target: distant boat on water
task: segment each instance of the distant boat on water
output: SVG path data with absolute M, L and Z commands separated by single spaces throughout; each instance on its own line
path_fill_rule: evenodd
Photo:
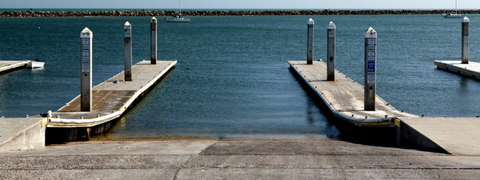
M 178 23 L 187 23 L 191 20 L 188 18 L 184 18 L 180 15 L 182 15 L 181 10 L 181 5 L 180 0 L 179 1 L 179 15 L 178 15 L 174 18 L 165 18 L 165 21 L 169 22 Z
M 464 15 L 458 14 L 457 13 L 457 0 L 455 0 L 455 14 L 451 13 L 445 14 L 445 12 L 442 16 L 445 18 L 464 18 Z

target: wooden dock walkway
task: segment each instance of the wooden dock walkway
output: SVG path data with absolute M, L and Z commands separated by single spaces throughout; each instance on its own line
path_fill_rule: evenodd
M 0 60 L 0 74 L 3 73 L 14 70 L 21 68 L 26 67 L 29 61 L 30 60 L 13 61 L 15 60 Z
M 470 62 L 467 64 L 463 64 L 462 65 L 461 60 L 435 60 L 434 63 L 437 67 L 437 68 L 444 69 L 454 72 L 473 77 L 480 78 L 480 63 L 468 61 Z
M 120 117 L 132 104 L 136 99 L 144 93 L 171 69 L 178 61 L 157 61 L 157 64 L 152 65 L 149 61 L 144 60 L 136 64 L 132 68 L 132 75 L 133 81 L 124 81 L 124 76 L 123 71 L 115 76 L 96 86 L 92 90 L 92 112 L 84 112 L 80 111 L 80 97 L 78 96 L 57 111 L 52 113 L 52 117 L 49 119 L 48 128 L 72 128 L 93 127 Z
M 288 61 L 291 67 L 305 82 L 324 102 L 334 116 L 357 126 L 366 127 L 394 127 L 393 119 L 400 117 L 418 117 L 418 116 L 397 110 L 378 96 L 376 96 L 376 111 L 364 111 L 364 87 L 340 72 L 336 70 L 336 81 L 326 81 L 327 77 L 326 63 L 322 62 L 316 62 L 312 65 L 307 65 L 305 61 Z

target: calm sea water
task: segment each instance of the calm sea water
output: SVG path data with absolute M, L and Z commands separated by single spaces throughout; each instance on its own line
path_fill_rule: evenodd
M 469 117 L 480 115 L 480 81 L 436 69 L 432 60 L 461 59 L 461 19 L 445 19 L 438 15 L 385 15 L 381 16 L 252 16 L 192 17 L 189 24 L 170 24 L 160 21 L 165 17 L 159 17 L 158 59 L 179 61 L 175 69 L 134 107 L 122 117 L 108 135 L 121 138 L 162 136 L 263 138 L 312 139 L 335 138 L 341 134 L 309 96 L 289 70 L 287 60 L 300 60 L 306 58 L 307 19 L 315 19 L 315 38 L 314 59 L 324 59 L 326 55 L 326 25 L 332 20 L 337 26 L 337 69 L 358 82 L 363 82 L 364 31 L 371 26 L 378 32 L 377 94 L 398 109 L 414 114 L 430 116 Z M 41 59 L 46 62 L 45 68 L 40 70 L 22 70 L 0 75 L 0 115 L 8 117 L 21 117 L 58 109 L 78 95 L 80 91 L 79 35 L 83 28 L 88 27 L 93 31 L 93 84 L 98 84 L 123 70 L 123 24 L 128 20 L 133 26 L 133 63 L 149 58 L 149 29 L 150 17 L 70 17 L 66 18 L 0 18 L 0 40 L 1 60 Z M 480 35 L 479 15 L 471 15 L 470 60 L 480 61 Z

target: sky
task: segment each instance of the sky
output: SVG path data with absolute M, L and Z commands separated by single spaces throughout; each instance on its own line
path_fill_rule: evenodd
M 455 9 L 455 0 L 181 0 L 182 9 L 323 9 L 411 9 Z M 84 9 L 98 8 L 105 9 L 174 9 L 178 8 L 178 0 L 0 0 L 0 9 L 13 8 L 61 8 Z M 480 0 L 458 0 L 458 9 L 480 9 Z

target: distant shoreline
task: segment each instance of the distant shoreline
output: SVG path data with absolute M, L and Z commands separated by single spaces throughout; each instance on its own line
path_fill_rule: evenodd
M 419 14 L 440 14 L 453 12 L 456 10 L 235 10 L 231 11 L 227 10 L 223 11 L 207 10 L 209 11 L 201 10 L 188 10 L 186 11 L 182 11 L 182 16 L 254 16 L 277 15 L 396 15 Z M 113 10 L 108 11 L 0 11 L 0 17 L 74 17 L 97 16 L 101 17 L 116 16 L 173 16 L 178 14 L 178 11 L 168 10 L 167 11 L 161 10 L 149 10 L 145 11 L 141 10 L 123 10 L 119 11 Z M 480 10 L 458 10 L 458 14 L 480 14 Z

